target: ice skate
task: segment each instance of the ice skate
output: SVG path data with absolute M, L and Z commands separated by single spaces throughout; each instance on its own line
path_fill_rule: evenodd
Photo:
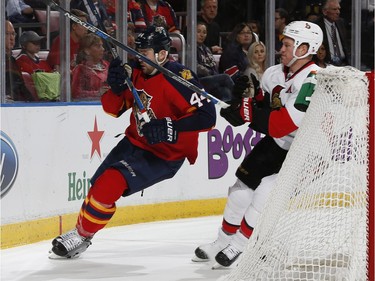
M 214 264 L 213 269 L 220 267 L 220 266 L 229 267 L 236 261 L 243 251 L 248 240 L 248 238 L 246 237 L 238 230 L 235 235 L 233 235 L 231 240 L 229 244 L 215 256 L 215 259 L 217 263 L 218 264 Z
M 92 237 L 84 237 L 78 234 L 77 228 L 70 231 L 55 238 L 52 242 L 53 247 L 50 251 L 49 259 L 65 259 L 76 258 L 88 248 L 92 244 L 91 241 Z
M 218 238 L 213 242 L 206 244 L 204 244 L 195 249 L 195 255 L 192 259 L 192 261 L 197 262 L 207 262 L 211 260 L 214 260 L 214 258 L 218 252 L 219 252 L 227 246 L 230 240 L 231 236 L 224 233 L 222 229 L 220 227 L 219 231 Z
M 235 262 L 242 252 L 243 251 L 241 251 L 232 245 L 230 243 L 228 246 L 218 253 L 215 257 L 215 259 L 218 264 L 217 266 L 216 263 L 213 267 L 213 269 L 216 269 L 221 266 L 228 267 L 232 265 Z

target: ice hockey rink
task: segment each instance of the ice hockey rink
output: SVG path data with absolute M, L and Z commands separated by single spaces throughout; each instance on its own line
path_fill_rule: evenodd
M 1 250 L 1 281 L 59 281 L 72 280 L 77 281 L 90 280 L 117 281 L 121 280 L 138 281 L 183 281 L 204 280 L 208 281 L 215 280 L 228 273 L 230 269 L 211 269 L 211 264 L 191 262 L 195 248 L 200 244 L 213 241 L 216 237 L 217 231 L 222 219 L 221 215 L 206 217 L 137 224 L 118 227 L 106 228 L 99 232 L 93 240 L 93 244 L 78 259 L 62 260 L 52 260 L 48 258 L 48 252 L 51 244 L 50 240 L 23 246 Z

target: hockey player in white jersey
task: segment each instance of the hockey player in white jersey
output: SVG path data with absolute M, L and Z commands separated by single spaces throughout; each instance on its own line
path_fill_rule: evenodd
M 304 21 L 295 21 L 286 26 L 283 33 L 284 37 L 281 52 L 281 64 L 269 67 L 264 74 L 260 85 L 252 78 L 255 94 L 254 98 L 244 97 L 249 81 L 246 76 L 240 78 L 244 83 L 237 83 L 237 88 L 233 93 L 241 93 L 230 102 L 231 106 L 221 110 L 221 115 L 235 127 L 247 123 L 253 129 L 266 135 L 258 143 L 237 169 L 236 175 L 237 179 L 234 185 L 229 188 L 228 197 L 223 216 L 223 221 L 217 238 L 214 242 L 199 246 L 195 251 L 194 261 L 209 261 L 215 259 L 217 264 L 213 266 L 230 266 L 241 254 L 263 208 L 298 128 L 304 115 L 303 106 L 294 106 L 303 84 L 310 80 L 319 67 L 313 63 L 312 56 L 316 53 L 322 42 L 323 36 L 320 27 L 316 24 Z M 311 95 L 313 91 L 309 91 L 306 95 Z

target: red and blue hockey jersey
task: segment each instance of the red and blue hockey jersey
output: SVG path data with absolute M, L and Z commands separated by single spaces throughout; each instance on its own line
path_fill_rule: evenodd
M 134 145 L 151 152 L 162 159 L 169 160 L 179 160 L 187 158 L 192 165 L 197 157 L 198 136 L 199 132 L 210 130 L 216 123 L 216 114 L 214 104 L 204 97 L 182 85 L 171 78 L 159 72 L 151 76 L 145 75 L 140 68 L 134 67 L 132 75 L 132 81 L 150 118 L 160 119 L 168 117 L 175 121 L 175 126 L 179 133 L 178 138 L 176 143 L 172 144 L 164 142 L 152 145 L 148 144 L 141 132 L 141 128 L 144 123 L 138 107 L 135 103 L 132 93 L 127 89 L 119 96 L 115 94 L 110 90 L 103 95 L 101 100 L 104 111 L 116 117 L 118 117 L 128 109 L 132 108 L 132 113 L 130 117 L 130 124 L 126 129 L 125 134 Z M 167 62 L 164 67 L 180 76 L 201 88 L 194 73 L 182 65 L 177 62 Z

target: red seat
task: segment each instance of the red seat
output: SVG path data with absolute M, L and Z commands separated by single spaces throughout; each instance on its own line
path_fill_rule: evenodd
M 58 11 L 50 11 L 49 17 L 50 29 L 50 33 L 54 32 L 59 30 L 59 18 L 60 12 Z M 47 23 L 47 11 L 45 10 L 34 10 L 34 13 L 36 18 L 38 22 L 43 23 Z M 41 33 L 42 35 L 46 35 L 47 33 L 47 25 L 45 25 L 41 27 Z

